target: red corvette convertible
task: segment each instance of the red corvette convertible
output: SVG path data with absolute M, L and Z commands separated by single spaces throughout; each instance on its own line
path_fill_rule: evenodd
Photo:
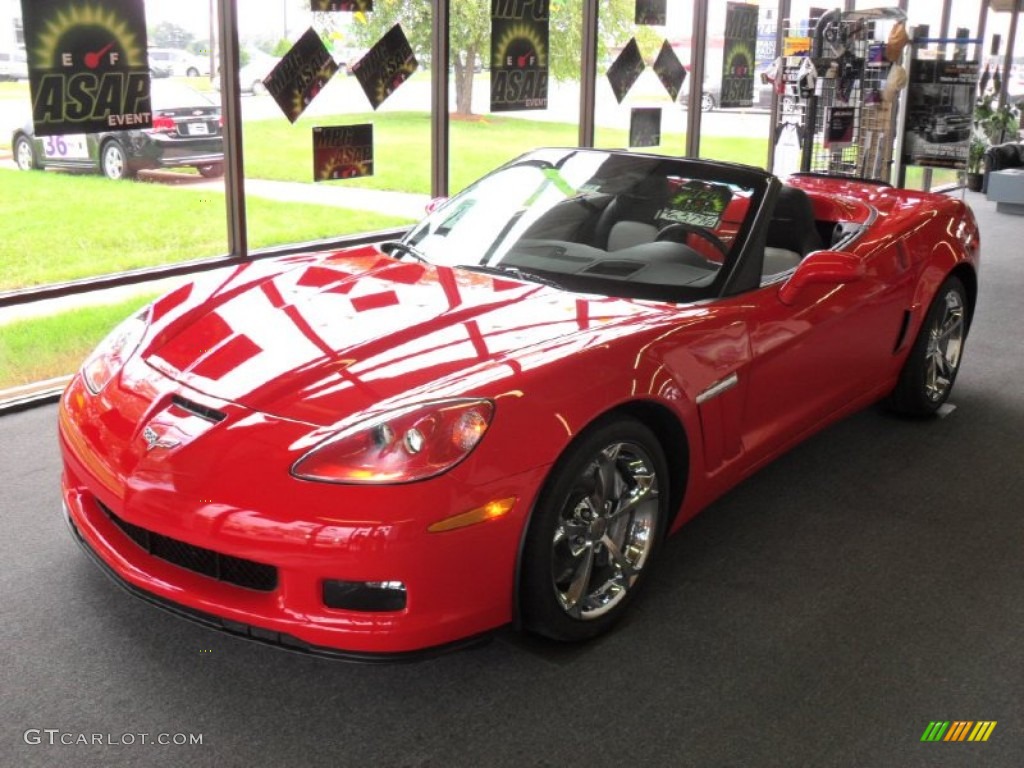
M 74 534 L 116 580 L 138 595 L 209 625 L 294 649 L 359 658 L 393 657 L 453 645 L 510 622 L 549 638 L 573 641 L 597 636 L 623 615 L 648 576 L 664 538 L 719 495 L 818 429 L 880 399 L 908 415 L 927 416 L 944 404 L 954 383 L 977 296 L 979 234 L 972 212 L 958 199 L 855 181 L 796 175 L 785 183 L 757 168 L 612 151 L 537 150 L 499 169 L 440 206 L 399 242 L 248 264 L 226 278 L 205 278 L 163 297 L 118 327 L 85 362 L 61 400 L 64 504 Z

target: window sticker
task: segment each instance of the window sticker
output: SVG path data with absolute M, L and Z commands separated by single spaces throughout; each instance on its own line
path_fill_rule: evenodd
M 313 149 L 314 181 L 321 181 L 352 178 L 373 175 L 373 124 L 360 124 L 359 125 L 325 126 L 317 126 L 313 128 Z
M 412 48 L 400 24 L 396 24 L 373 46 L 365 56 L 352 66 L 352 70 L 371 104 L 374 111 L 417 70 L 419 65 Z
M 294 123 L 336 72 L 338 67 L 315 30 L 311 26 L 298 40 L 263 81 L 270 94 L 289 120 Z
M 655 219 L 667 223 L 680 223 L 710 229 L 717 229 L 732 197 L 731 191 L 725 187 L 693 180 L 687 182 L 673 192 L 666 206 L 658 212 Z
M 71 3 L 66 0 L 26 0 L 21 4 L 34 129 L 37 137 L 151 128 L 152 120 L 144 0 L 109 0 L 103 3 Z

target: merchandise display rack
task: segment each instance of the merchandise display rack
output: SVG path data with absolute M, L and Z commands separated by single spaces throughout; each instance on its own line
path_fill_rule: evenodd
M 798 171 L 889 182 L 892 175 L 900 89 L 885 90 L 892 65 L 885 55 L 889 33 L 895 24 L 906 21 L 905 12 L 894 8 L 842 12 L 838 9 L 824 13 L 807 32 L 811 38 L 810 57 L 814 72 L 813 91 L 808 88 L 807 68 L 803 55 L 784 56 L 785 89 L 777 101 L 775 163 L 776 173 Z M 780 146 L 787 128 L 794 128 L 800 138 L 799 168 L 786 169 Z M 905 57 L 902 52 L 897 62 L 901 66 Z M 786 34 L 798 34 L 797 30 L 786 30 Z

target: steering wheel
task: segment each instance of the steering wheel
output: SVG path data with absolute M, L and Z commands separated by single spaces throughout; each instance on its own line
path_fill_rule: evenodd
M 720 252 L 724 261 L 728 253 L 729 247 L 716 235 L 709 231 L 697 226 L 679 222 L 675 222 L 667 225 L 658 231 L 655 241 L 665 241 L 682 242 L 682 238 L 678 237 L 680 233 L 694 234 L 708 242 Z

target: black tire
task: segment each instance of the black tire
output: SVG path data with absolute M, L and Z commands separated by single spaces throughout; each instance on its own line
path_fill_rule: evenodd
M 714 97 L 709 93 L 702 93 L 701 98 L 700 108 L 702 112 L 708 112 L 713 111 L 716 105 Z
M 32 140 L 23 135 L 19 135 L 15 142 L 13 155 L 18 168 L 25 171 L 39 168 L 39 164 L 35 152 Z
M 134 173 L 129 164 L 123 146 L 117 140 L 110 140 L 101 148 L 100 161 L 100 172 L 109 179 L 116 180 L 129 179 L 133 177 Z
M 218 178 L 224 176 L 224 167 L 223 163 L 213 163 L 211 164 L 196 166 L 196 167 L 201 176 L 205 178 Z
M 888 405 L 897 412 L 914 416 L 928 416 L 934 414 L 948 398 L 956 379 L 968 330 L 969 310 L 964 285 L 958 277 L 950 276 L 943 282 L 930 306 L 918 335 L 900 374 L 898 384 L 888 399 Z
M 198 69 L 194 67 L 187 68 L 186 75 L 187 77 L 192 78 L 199 77 L 200 74 Z
M 266 93 L 266 87 L 262 80 L 257 80 L 252 83 L 251 91 L 253 95 L 257 96 Z
M 584 432 L 565 452 L 553 468 L 540 494 L 524 539 L 519 578 L 519 608 L 523 629 L 554 640 L 572 642 L 591 639 L 609 630 L 623 616 L 651 568 L 667 524 L 669 491 L 667 463 L 661 446 L 650 428 L 631 418 L 617 417 L 603 420 Z

